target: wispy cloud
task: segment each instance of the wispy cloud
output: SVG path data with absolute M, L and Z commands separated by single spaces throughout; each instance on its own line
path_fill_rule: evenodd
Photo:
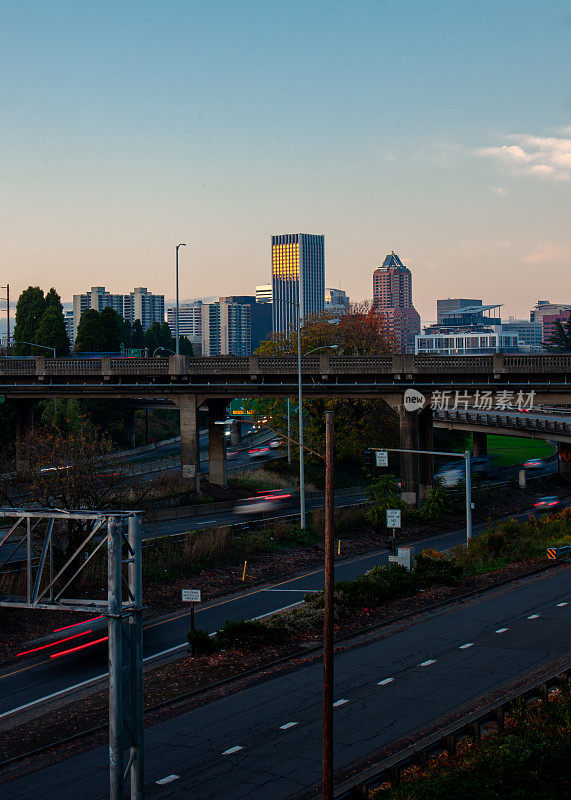
M 571 180 L 571 127 L 561 129 L 560 135 L 538 136 L 526 134 L 517 134 L 504 137 L 504 144 L 478 148 L 475 152 L 477 156 L 493 159 L 501 165 L 507 171 L 517 175 L 530 175 L 557 181 Z
M 508 190 L 503 187 L 497 186 L 491 186 L 489 187 L 491 191 L 499 196 L 505 196 L 508 194 Z
M 532 264 L 551 262 L 562 260 L 565 254 L 561 248 L 555 245 L 549 243 L 523 257 L 523 263 Z

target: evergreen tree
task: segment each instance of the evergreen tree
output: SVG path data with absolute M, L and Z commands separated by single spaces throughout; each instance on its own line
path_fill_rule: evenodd
M 142 327 L 141 321 L 137 319 L 134 323 L 132 327 L 131 338 L 131 348 L 141 349 L 145 347 L 145 336 Z
M 179 345 L 180 354 L 188 356 L 194 356 L 194 352 L 192 342 L 185 336 L 180 336 Z M 176 343 L 173 337 L 173 341 L 176 345 Z
M 69 354 L 70 344 L 66 329 L 61 302 L 59 311 L 55 305 L 50 305 L 44 312 L 38 326 L 36 334 L 33 341 L 40 345 L 55 348 L 57 356 L 65 356 Z M 47 352 L 42 353 L 47 355 Z
M 160 323 L 155 320 L 145 333 L 145 346 L 149 351 L 150 356 L 158 349 L 162 350 L 164 354 L 168 355 L 170 351 L 174 352 L 176 343 L 174 338 L 171 333 L 168 323 L 164 322 Z
M 123 343 L 126 348 L 132 348 L 133 326 L 129 319 L 123 319 L 123 328 L 124 336 Z
M 22 292 L 17 302 L 15 324 L 13 339 L 15 344 L 14 351 L 16 355 L 24 355 L 37 354 L 37 349 L 35 349 L 28 344 L 18 344 L 18 341 L 31 343 L 35 341 L 35 337 L 43 314 L 46 308 L 44 294 L 40 288 L 31 286 Z
M 571 352 L 571 315 L 566 322 L 557 321 L 556 324 L 555 330 L 549 341 L 543 345 L 548 352 L 562 352 L 567 353 Z
M 53 286 L 45 296 L 45 307 L 46 309 L 52 306 L 63 314 L 63 306 L 61 302 L 61 298 Z
M 100 319 L 104 332 L 105 345 L 102 349 L 107 352 L 119 352 L 123 343 L 125 338 L 124 331 L 123 319 L 114 309 L 107 307 L 102 310 L 100 314 Z
M 105 332 L 103 324 L 101 320 L 101 315 L 94 309 L 85 309 L 81 316 L 74 347 L 76 352 L 105 352 L 106 340 Z

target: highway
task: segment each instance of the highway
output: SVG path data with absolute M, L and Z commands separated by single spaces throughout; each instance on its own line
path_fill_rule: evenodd
M 77 686 L 102 681 L 106 676 L 106 645 L 101 645 L 100 650 L 92 649 L 54 660 L 38 654 L 0 668 L 0 724 L 16 710 L 25 707 L 40 709 L 43 702 L 54 694 L 63 694 Z M 319 568 L 296 577 L 251 589 L 229 597 L 216 598 L 197 607 L 196 625 L 213 633 L 228 619 L 253 618 L 272 613 L 302 599 L 305 592 L 323 588 L 323 570 Z M 149 661 L 164 653 L 182 651 L 186 646 L 186 636 L 189 626 L 189 611 L 182 610 L 167 617 L 150 620 L 144 626 L 144 657 Z M 375 553 L 336 563 L 336 580 L 350 579 L 362 574 L 375 565 L 388 563 L 388 550 L 380 549 Z M 422 547 L 435 547 L 443 550 L 465 541 L 465 528 L 419 541 Z M 474 535 L 486 529 L 487 523 L 474 527 Z M 528 516 L 527 512 L 517 516 L 522 519 Z M 199 588 L 192 579 L 193 588 Z
M 335 767 L 339 770 L 370 756 L 385 745 L 421 729 L 448 714 L 569 653 L 568 632 L 571 619 L 570 567 L 563 568 L 502 587 L 485 594 L 370 635 L 360 643 L 338 649 L 335 662 Z M 319 782 L 321 757 L 321 698 L 322 664 L 315 661 L 146 729 L 145 755 L 146 797 L 150 799 L 199 797 L 203 800 L 250 798 L 264 800 L 282 800 Z M 6 800 L 73 800 L 80 785 L 82 800 L 101 800 L 107 796 L 107 747 L 101 747 L 2 786 Z

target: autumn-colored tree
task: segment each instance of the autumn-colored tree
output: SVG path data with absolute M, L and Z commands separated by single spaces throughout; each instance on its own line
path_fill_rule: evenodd
M 388 446 L 396 442 L 398 426 L 396 416 L 383 400 L 370 400 L 352 399 L 346 400 L 304 399 L 304 433 L 307 446 L 319 452 L 324 452 L 324 417 L 326 409 L 335 411 L 336 458 L 360 466 L 363 458 L 363 451 L 368 447 Z M 333 359 L 337 356 L 383 355 L 394 351 L 394 339 L 388 330 L 383 315 L 374 310 L 369 302 L 352 304 L 349 312 L 338 317 L 330 313 L 316 315 L 306 318 L 301 329 L 301 347 L 302 355 L 329 353 Z M 271 400 L 249 401 L 247 405 L 255 417 L 268 419 L 267 424 L 282 433 L 287 430 L 286 409 L 286 400 Z M 286 336 L 277 336 L 273 339 L 262 343 L 256 352 L 260 355 L 297 355 L 297 330 Z M 297 409 L 293 408 L 292 421 L 292 438 L 297 438 Z M 339 319 L 339 323 L 331 324 L 332 319 Z

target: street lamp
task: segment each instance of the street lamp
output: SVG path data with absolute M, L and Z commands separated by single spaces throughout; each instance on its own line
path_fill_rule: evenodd
M 160 346 L 153 351 L 152 356 L 153 357 L 155 356 L 158 351 L 166 351 L 171 353 L 176 354 L 172 349 Z
M 20 343 L 47 350 L 51 350 L 53 354 L 53 358 L 56 359 L 56 348 L 51 347 L 25 341 L 21 340 L 14 341 L 14 345 Z M 57 406 L 57 401 L 55 396 L 53 401 L 54 411 L 54 425 L 56 424 Z
M 179 248 L 186 245 L 186 243 L 179 243 L 176 247 L 176 337 L 176 355 L 179 355 L 180 351 L 179 317 Z

